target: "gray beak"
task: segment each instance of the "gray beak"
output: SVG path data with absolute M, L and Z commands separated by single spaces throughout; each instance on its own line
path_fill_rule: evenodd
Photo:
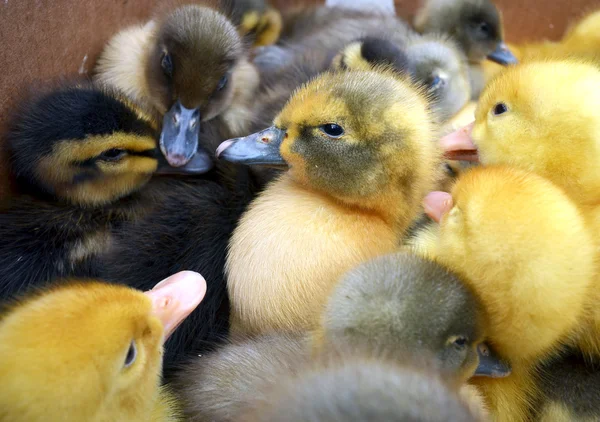
M 161 175 L 189 175 L 202 174 L 206 173 L 212 169 L 214 165 L 212 158 L 203 148 L 199 147 L 196 153 L 188 163 L 180 167 L 173 167 L 167 162 L 165 157 L 160 157 L 156 174 Z
M 245 137 L 237 138 L 225 141 L 219 145 L 216 151 L 216 157 L 230 162 L 249 165 L 263 165 L 272 166 L 287 165 L 280 154 L 279 148 L 285 136 L 286 132 L 273 126 L 264 130 Z
M 507 377 L 511 373 L 511 369 L 510 365 L 500 359 L 487 344 L 483 343 L 478 345 L 478 350 L 479 364 L 475 371 L 474 376 L 497 378 Z
M 196 153 L 198 148 L 198 141 L 200 130 L 200 114 L 198 109 L 187 109 L 178 100 L 164 116 L 163 121 L 163 125 L 159 144 L 162 152 L 169 164 L 173 167 L 181 167 L 190 162 Z
M 517 59 L 509 49 L 504 42 L 499 42 L 496 49 L 487 56 L 488 59 L 498 64 L 506 66 L 519 63 Z

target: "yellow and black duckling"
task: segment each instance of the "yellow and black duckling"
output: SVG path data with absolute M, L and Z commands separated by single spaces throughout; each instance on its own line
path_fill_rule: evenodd
M 243 332 L 258 333 L 284 329 L 307 329 L 315 327 L 325 301 L 342 274 L 360 262 L 395 250 L 408 227 L 419 212 L 421 200 L 437 179 L 440 159 L 434 140 L 437 128 L 429 111 L 425 94 L 397 72 L 379 70 L 324 73 L 297 91 L 274 121 L 274 126 L 249 136 L 224 142 L 216 152 L 219 158 L 238 163 L 287 166 L 288 170 L 261 193 L 241 219 L 230 241 L 226 270 L 232 313 L 232 329 Z
M 160 157 L 157 125 L 131 102 L 115 92 L 85 85 L 65 88 L 50 93 L 21 111 L 7 139 L 12 156 L 12 166 L 23 195 L 5 204 L 0 211 L 0 299 L 8 298 L 28 289 L 70 276 L 100 278 L 146 290 L 173 273 L 183 270 L 195 270 L 206 276 L 208 283 L 207 297 L 168 341 L 165 352 L 165 369 L 167 376 L 184 356 L 198 353 L 224 337 L 228 330 L 229 306 L 223 271 L 228 240 L 238 219 L 252 195 L 250 176 L 241 169 L 232 174 L 215 174 L 191 180 L 152 176 L 169 166 Z
M 239 29 L 243 37 L 248 35 L 252 37 L 253 45 L 258 47 L 269 45 L 276 43 L 279 38 L 282 28 L 282 18 L 280 12 L 276 9 L 270 6 L 269 2 L 262 0 L 232 0 L 229 5 L 232 9 L 231 13 L 233 22 Z
M 532 173 L 506 167 L 486 167 L 473 168 L 461 176 L 450 194 L 438 192 L 428 195 L 425 201 L 426 210 L 440 225 L 424 229 L 412 242 L 419 249 L 463 276 L 465 281 L 478 296 L 486 309 L 489 321 L 486 338 L 500 357 L 511 363 L 512 371 L 510 377 L 495 379 L 476 377 L 470 381 L 483 393 L 495 421 L 530 421 L 533 400 L 539 391 L 536 381 L 537 366 L 545 359 L 557 353 L 561 344 L 570 342 L 583 316 L 595 273 L 594 240 L 579 210 L 564 192 L 548 181 Z
M 247 133 L 246 127 L 259 78 L 257 70 L 247 59 L 249 47 L 218 3 L 206 1 L 198 4 L 183 5 L 159 16 L 145 24 L 123 30 L 110 40 L 99 58 L 96 68 L 96 80 L 119 89 L 136 101 L 153 108 L 163 119 L 160 147 L 168 162 L 175 167 L 191 166 L 194 170 L 204 164 L 221 140 Z
M 503 28 L 500 12 L 491 0 L 426 0 L 415 16 L 414 25 L 418 32 L 425 34 L 429 33 L 446 35 L 454 39 L 465 53 L 470 63 L 471 92 L 474 99 L 478 97 L 485 83 L 480 63 L 486 59 L 505 66 L 516 63 L 517 59 L 504 42 Z
M 66 276 L 97 276 L 100 257 L 109 250 L 112 242 L 112 230 L 128 220 L 137 218 L 151 203 L 139 193 L 159 167 L 156 123 L 141 110 L 115 91 L 97 89 L 90 85 L 74 85 L 51 92 L 23 107 L 13 122 L 5 140 L 20 196 L 4 203 L 0 212 L 0 297 L 7 298 L 33 285 L 38 285 Z
M 600 405 L 598 401 L 597 392 L 600 386 L 600 367 L 597 362 L 591 362 L 577 350 L 567 349 L 564 356 L 560 356 L 542 365 L 538 381 L 541 392 L 537 406 L 538 411 L 535 419 L 544 422 L 557 422 L 580 421 L 589 422 L 597 420 L 600 416 Z
M 8 422 L 26 421 L 140 421 L 171 422 L 182 420 L 176 399 L 166 388 L 160 386 L 163 341 L 202 299 L 207 286 L 200 275 L 188 272 L 175 275 L 147 294 L 122 286 L 111 285 L 95 281 L 71 281 L 28 296 L 7 307 L 0 317 L 0 381 L 4 387 L 0 399 L 0 420 Z
M 419 421 L 423 422 L 444 421 L 457 421 L 472 422 L 485 420 L 480 413 L 473 409 L 434 372 L 410 365 L 399 365 L 396 361 L 370 357 L 352 356 L 317 362 L 295 371 L 280 374 L 276 383 L 270 383 L 258 388 L 253 398 L 236 416 L 235 420 L 273 422 L 282 420 L 298 422 L 303 421 Z

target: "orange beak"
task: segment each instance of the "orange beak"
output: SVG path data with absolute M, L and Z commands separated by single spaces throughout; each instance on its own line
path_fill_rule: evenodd
M 464 127 L 441 138 L 440 145 L 447 159 L 465 161 L 478 161 L 477 149 L 473 142 L 471 135 L 475 122 L 472 123 Z
M 157 284 L 153 289 L 144 293 L 151 298 L 153 306 L 153 314 L 157 316 L 162 322 L 164 329 L 164 342 L 170 336 L 183 321 L 200 303 L 203 299 L 205 295 L 207 287 L 206 282 L 200 274 L 190 271 L 182 271 L 171 276 Z

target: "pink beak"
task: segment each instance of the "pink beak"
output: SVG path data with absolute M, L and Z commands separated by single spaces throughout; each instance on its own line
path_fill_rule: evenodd
M 453 160 L 470 161 L 478 161 L 477 149 L 473 142 L 471 135 L 475 122 L 472 123 L 452 133 L 441 138 L 440 145 L 446 158 Z
M 182 271 L 171 276 L 157 284 L 153 289 L 144 293 L 151 298 L 153 306 L 153 313 L 160 319 L 163 324 L 164 330 L 164 342 L 183 321 L 200 303 L 203 299 L 205 295 L 207 287 L 206 282 L 200 274 L 190 271 Z
M 424 198 L 423 202 L 423 206 L 426 214 L 433 220 L 439 223 L 443 216 L 452 209 L 453 205 L 453 201 L 452 196 L 448 193 L 439 191 L 435 191 L 430 193 Z

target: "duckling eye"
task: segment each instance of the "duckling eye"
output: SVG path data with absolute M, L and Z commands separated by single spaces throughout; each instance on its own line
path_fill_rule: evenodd
M 325 124 L 321 126 L 320 125 L 320 129 L 323 133 L 332 138 L 338 138 L 344 135 L 344 129 L 339 125 L 331 123 L 327 124 Z
M 464 348 L 467 344 L 467 340 L 465 337 L 459 336 L 454 339 L 453 344 L 459 348 Z
M 132 341 L 128 350 L 124 363 L 124 367 L 127 368 L 131 366 L 135 361 L 137 356 L 137 350 L 136 346 L 135 341 Z
M 117 161 L 123 158 L 127 153 L 125 150 L 116 148 L 112 148 L 112 149 L 107 150 L 102 153 L 98 156 L 98 159 L 106 161 Z
M 508 111 L 508 107 L 503 103 L 499 103 L 494 106 L 493 113 L 495 116 L 500 115 Z
M 225 75 L 219 80 L 216 90 L 220 92 L 223 88 L 224 89 L 228 82 L 228 77 L 229 76 Z
M 431 77 L 428 84 L 431 90 L 435 90 L 445 85 L 445 79 L 440 77 L 436 75 Z
M 490 25 L 485 22 L 480 22 L 478 25 L 478 30 L 484 35 L 489 35 L 490 33 Z
M 165 75 L 170 78 L 172 77 L 173 69 L 173 65 L 171 56 L 169 53 L 165 52 L 162 57 L 161 60 L 161 67 Z

